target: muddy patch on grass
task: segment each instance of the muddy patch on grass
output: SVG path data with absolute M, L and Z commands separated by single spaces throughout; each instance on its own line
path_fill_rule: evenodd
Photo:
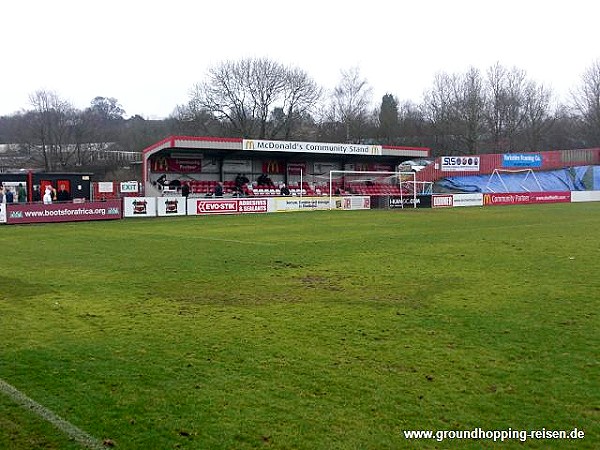
M 0 300 L 22 300 L 53 292 L 51 288 L 46 285 L 39 283 L 31 283 L 26 280 L 27 279 L 2 276 L 0 274 Z
M 340 291 L 343 289 L 340 285 L 338 280 L 334 280 L 330 278 L 324 276 L 314 275 L 308 275 L 299 278 L 300 283 L 306 288 L 313 289 L 317 289 L 317 288 L 330 290 L 333 291 Z

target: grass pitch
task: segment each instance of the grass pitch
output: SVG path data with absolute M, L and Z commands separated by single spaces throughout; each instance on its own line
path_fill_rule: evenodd
M 92 436 L 123 449 L 254 449 L 543 448 L 597 448 L 600 444 L 600 320 L 600 203 L 435 210 L 330 212 L 161 219 L 131 219 L 121 221 L 0 227 L 1 261 L 0 286 L 0 378 Z M 65 434 L 0 392 L 0 448 L 82 448 Z M 405 430 L 475 430 L 584 430 L 585 439 L 572 441 L 550 439 L 519 441 L 406 440 Z

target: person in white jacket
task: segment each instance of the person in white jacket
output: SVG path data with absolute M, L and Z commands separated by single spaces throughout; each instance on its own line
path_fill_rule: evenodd
M 43 196 L 43 203 L 46 204 L 52 204 L 52 189 L 49 185 L 47 186 L 46 186 L 44 195 Z

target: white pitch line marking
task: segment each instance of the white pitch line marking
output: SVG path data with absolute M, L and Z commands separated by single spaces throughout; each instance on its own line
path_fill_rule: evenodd
M 33 412 L 40 417 L 53 425 L 74 440 L 86 448 L 96 450 L 104 450 L 106 447 L 97 439 L 88 434 L 69 422 L 61 418 L 50 410 L 27 396 L 11 385 L 0 379 L 0 390 L 14 401 L 24 408 Z

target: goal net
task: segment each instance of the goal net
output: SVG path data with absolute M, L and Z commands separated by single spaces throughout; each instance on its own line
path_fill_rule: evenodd
M 334 195 L 393 196 L 402 198 L 406 197 L 415 199 L 412 203 L 416 208 L 416 196 L 425 193 L 431 193 L 431 183 L 416 182 L 415 172 L 355 171 L 333 170 L 329 172 L 329 184 L 328 189 L 330 197 Z

